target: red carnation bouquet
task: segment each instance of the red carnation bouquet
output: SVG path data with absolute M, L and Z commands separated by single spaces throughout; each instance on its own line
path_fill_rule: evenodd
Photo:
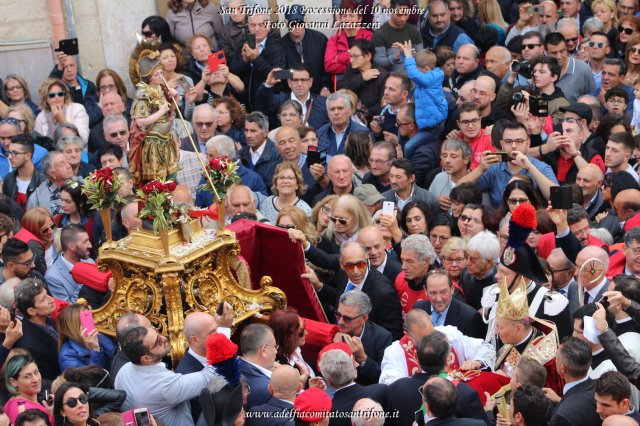
M 87 202 L 92 209 L 103 209 L 115 207 L 119 204 L 125 203 L 118 195 L 121 185 L 119 175 L 113 172 L 112 168 L 98 169 L 83 180 L 82 192 L 87 198 Z
M 173 229 L 176 222 L 176 217 L 180 211 L 173 203 L 172 193 L 178 185 L 173 181 L 154 180 L 146 184 L 140 189 L 135 191 L 138 198 L 144 205 L 138 216 L 143 220 L 153 220 L 153 232 L 157 234 L 162 231 Z
M 210 160 L 206 165 L 203 175 L 205 178 L 205 183 L 198 188 L 215 194 L 217 193 L 221 200 L 225 200 L 227 190 L 235 183 L 241 182 L 238 173 L 238 166 L 237 161 L 234 161 L 227 157 L 221 157 Z

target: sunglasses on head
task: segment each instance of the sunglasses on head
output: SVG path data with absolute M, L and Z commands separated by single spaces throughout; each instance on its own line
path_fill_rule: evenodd
M 54 92 L 48 93 L 48 98 L 52 99 L 58 97 L 63 97 L 65 96 L 65 92 L 64 91 L 60 91 L 58 92 Z
M 346 224 L 350 221 L 348 219 L 339 217 L 331 216 L 328 218 L 334 223 L 338 223 L 342 225 L 348 225 Z
M 68 398 L 66 402 L 64 402 L 64 405 L 66 405 L 70 408 L 72 408 L 76 407 L 79 403 L 83 405 L 88 403 L 88 397 L 85 393 L 81 394 L 76 398 L 77 397 L 72 397 Z
M 357 262 L 344 264 L 343 267 L 345 271 L 352 271 L 356 268 L 360 269 L 361 270 L 366 268 L 367 266 L 367 262 L 365 261 L 359 261 Z
M 634 29 L 632 28 L 624 27 L 621 25 L 619 26 L 618 27 L 618 32 L 620 33 L 624 33 L 627 35 L 631 35 L 634 31 Z

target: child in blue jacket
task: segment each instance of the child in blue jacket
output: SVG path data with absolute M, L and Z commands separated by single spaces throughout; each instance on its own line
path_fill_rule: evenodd
M 403 53 L 406 72 L 415 85 L 414 93 L 415 115 L 416 124 L 420 130 L 432 131 L 447 118 L 448 108 L 443 92 L 444 72 L 436 65 L 437 59 L 435 54 L 430 50 L 424 50 L 417 52 L 414 59 L 410 40 L 404 43 L 394 43 L 393 47 L 400 49 Z M 415 142 L 404 146 L 404 156 L 409 159 L 416 148 Z M 434 138 L 439 137 L 441 132 L 433 132 Z

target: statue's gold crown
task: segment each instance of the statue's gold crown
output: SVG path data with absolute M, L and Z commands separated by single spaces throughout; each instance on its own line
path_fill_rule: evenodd
M 497 305 L 496 317 L 498 317 L 510 320 L 520 320 L 529 317 L 529 308 L 528 304 L 526 286 L 523 278 L 519 276 L 519 280 L 513 292 L 510 295 L 505 277 L 503 278 L 500 284 L 500 290 Z

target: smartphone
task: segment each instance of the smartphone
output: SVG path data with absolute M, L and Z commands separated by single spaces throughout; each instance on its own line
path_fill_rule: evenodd
M 96 329 L 94 320 L 93 315 L 91 311 L 83 311 L 81 312 L 80 313 L 80 322 L 82 327 L 86 329 L 86 335 L 87 335 Z
M 610 303 L 607 296 L 603 296 L 598 302 L 599 303 L 606 309 L 608 309 L 610 305 Z
M 562 123 L 558 123 L 553 125 L 553 131 L 555 132 L 559 132 L 561 135 L 563 132 L 563 130 Z
M 309 167 L 315 164 L 320 164 L 324 165 L 324 160 L 321 153 L 317 150 L 313 150 L 310 148 L 314 148 L 318 149 L 315 147 L 309 147 L 307 154 L 306 164 L 308 168 Z
M 274 72 L 274 78 L 278 80 L 288 80 L 293 78 L 293 74 L 292 70 L 281 70 Z
M 15 322 L 16 316 L 16 307 L 14 307 L 10 309 L 10 320 L 13 322 Z
M 224 308 L 224 301 L 221 301 L 218 306 L 216 310 L 216 314 L 220 316 L 223 314 Z
M 500 161 L 503 162 L 508 162 L 510 159 L 509 155 L 507 152 L 501 151 L 497 151 L 490 154 L 488 155 L 500 156 Z
M 567 210 L 571 208 L 573 203 L 573 189 L 571 185 L 566 185 L 562 186 L 554 186 L 550 188 L 550 199 L 552 208 L 557 209 L 563 209 Z
M 221 64 L 227 65 L 226 64 L 226 58 L 224 54 L 224 51 L 219 51 L 213 53 L 208 56 L 208 62 L 209 70 L 212 72 L 216 72 L 218 71 Z
M 136 426 L 136 423 L 133 410 L 129 410 L 122 413 L 122 420 L 125 426 Z
M 416 423 L 418 426 L 422 426 L 425 425 L 424 413 L 421 408 L 420 410 L 415 411 L 414 416 L 415 414 L 415 419 Z
M 394 215 L 395 207 L 395 203 L 390 201 L 384 201 L 383 203 L 382 214 L 392 216 Z
M 137 408 L 139 409 L 134 409 L 134 416 L 136 424 L 136 426 L 150 426 L 150 419 L 148 409 L 144 408 Z
M 178 83 L 182 89 L 184 93 L 185 93 L 189 92 L 192 86 L 191 85 L 187 79 L 186 76 L 183 75 L 178 78 Z
M 62 52 L 67 55 L 71 56 L 80 54 L 79 53 L 78 45 L 78 41 L 77 37 L 72 39 L 68 39 L 60 40 L 58 49 L 55 49 L 56 52 Z
M 248 46 L 252 49 L 255 49 L 256 47 L 256 38 L 255 34 L 247 34 L 246 37 L 246 42 Z

